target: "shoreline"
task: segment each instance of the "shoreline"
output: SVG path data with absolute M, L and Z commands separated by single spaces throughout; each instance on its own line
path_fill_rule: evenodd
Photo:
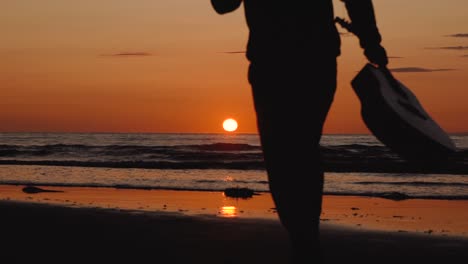
M 468 174 L 468 169 L 465 165 L 462 155 L 455 153 L 447 161 L 431 164 L 431 166 L 419 166 L 399 159 L 395 160 L 386 160 L 376 161 L 370 157 L 354 156 L 346 156 L 336 157 L 336 161 L 325 156 L 324 161 L 324 171 L 330 173 L 405 173 L 428 174 L 440 174 L 461 175 Z M 120 161 L 116 162 L 110 161 L 72 161 L 40 160 L 33 161 L 23 160 L 13 160 L 1 159 L 0 165 L 21 166 L 40 166 L 63 167 L 105 168 L 110 169 L 159 169 L 168 170 L 197 169 L 201 170 L 210 169 L 241 170 L 265 171 L 265 167 L 262 161 L 236 161 L 227 163 L 223 161 L 212 161 L 208 163 L 200 162 L 192 162 L 178 163 L 163 161 Z
M 267 175 L 259 171 L 232 170 L 161 170 L 133 169 L 73 167 L 6 165 L 0 165 L 1 180 L 0 185 L 26 185 L 33 184 L 37 186 L 74 187 L 96 187 L 123 189 L 154 190 L 167 190 L 198 191 L 211 192 L 222 191 L 230 187 L 246 187 L 259 193 L 269 193 Z M 402 178 L 400 174 L 350 173 L 326 173 L 325 178 L 324 195 L 378 197 L 396 200 L 415 199 L 454 200 L 468 200 L 468 179 L 465 175 L 409 174 Z M 158 177 L 158 181 L 153 180 Z
M 275 209 L 269 193 L 260 193 L 248 199 L 226 197 L 223 192 L 217 191 L 148 190 L 140 189 L 124 189 L 101 187 L 78 187 L 48 186 L 42 185 L 41 188 L 52 192 L 26 193 L 22 191 L 23 185 L 0 185 L 0 202 L 19 202 L 33 204 L 45 204 L 73 208 L 96 209 L 109 209 L 119 211 L 128 211 L 144 214 L 176 214 L 192 217 L 209 217 L 223 219 L 267 220 L 279 223 Z M 362 230 L 370 230 L 400 233 L 417 233 L 421 234 L 468 238 L 468 200 L 443 200 L 421 199 L 394 200 L 383 198 L 359 196 L 337 195 L 324 195 L 321 219 L 321 224 L 329 224 Z M 308 214 L 305 208 L 304 215 Z

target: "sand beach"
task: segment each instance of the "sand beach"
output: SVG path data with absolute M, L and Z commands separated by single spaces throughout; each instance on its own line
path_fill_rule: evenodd
M 5 263 L 28 263 L 40 261 L 44 263 L 254 263 L 289 263 L 289 247 L 286 234 L 278 221 L 269 193 L 261 193 L 248 199 L 226 197 L 222 192 L 120 189 L 112 188 L 42 186 L 40 188 L 51 192 L 25 193 L 22 185 L 0 185 L 0 202 L 3 248 Z M 326 195 L 324 201 L 321 228 L 322 251 L 324 263 L 341 263 L 345 261 L 356 261 L 360 263 L 435 263 L 459 263 L 468 256 L 468 201 L 452 200 L 411 199 L 398 201 L 384 198 Z

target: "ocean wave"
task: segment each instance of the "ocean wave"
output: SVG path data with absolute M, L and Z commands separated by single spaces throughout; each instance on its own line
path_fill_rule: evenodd
M 210 144 L 186 145 L 150 145 L 146 146 L 140 145 L 96 145 L 74 144 L 23 145 L 14 145 L 0 144 L 0 156 L 30 155 L 33 156 L 37 155 L 41 156 L 45 155 L 62 154 L 64 153 L 68 155 L 79 154 L 86 154 L 90 156 L 95 156 L 101 154 L 113 155 L 120 156 L 125 155 L 155 153 L 163 153 L 168 154 L 186 152 L 209 152 L 256 153 L 261 153 L 261 147 L 257 145 L 234 143 L 212 143 Z M 376 157 L 389 157 L 394 158 L 398 156 L 388 148 L 384 146 L 361 144 L 346 144 L 342 145 L 334 145 L 332 146 L 322 145 L 321 148 L 324 155 L 335 156 L 357 156 L 362 155 Z M 460 158 L 468 156 L 468 149 L 460 149 L 450 157 L 453 158 Z
M 411 199 L 420 199 L 441 200 L 468 200 L 468 195 L 439 195 L 441 194 L 433 195 L 410 195 L 400 192 L 364 192 L 360 193 L 344 192 L 325 192 L 324 195 L 330 195 L 353 196 L 363 196 L 368 197 L 383 198 L 392 200 L 397 201 L 401 201 Z
M 232 183 L 243 184 L 268 184 L 268 181 L 257 181 L 253 180 L 249 181 L 245 180 L 234 180 L 232 181 L 228 181 Z M 196 183 L 215 183 L 220 182 L 217 180 L 197 180 Z
M 247 144 L 221 143 L 212 143 L 214 144 L 190 145 L 160 146 L 123 145 L 92 145 L 70 144 L 33 145 L 26 146 L 20 145 L 0 145 L 0 156 L 6 157 L 11 156 L 39 156 L 63 154 L 70 155 L 96 156 L 101 155 L 113 155 L 117 156 L 149 154 L 159 154 L 174 155 L 186 152 L 188 153 L 209 151 L 216 152 L 237 152 L 241 153 L 245 151 L 261 153 L 261 147 Z
M 0 145 L 0 164 L 67 166 L 126 168 L 190 169 L 229 169 L 252 170 L 264 170 L 262 150 L 258 145 L 242 143 L 229 143 L 217 142 L 207 144 L 158 145 L 146 146 L 133 144 L 127 145 L 97 145 L 75 144 L 19 145 L 4 144 Z M 360 144 L 342 144 L 344 145 L 322 146 L 322 151 L 325 170 L 331 172 L 402 172 L 425 173 L 440 173 L 463 174 L 468 173 L 468 150 L 462 149 L 443 162 L 417 165 L 406 162 L 397 155 L 384 146 Z M 289 155 L 299 157 L 302 153 L 289 153 Z
M 468 183 L 454 182 L 434 182 L 416 181 L 412 181 L 404 182 L 406 181 L 394 182 L 385 182 L 379 181 L 381 182 L 371 181 L 363 181 L 359 182 L 355 182 L 354 184 L 369 185 L 394 185 L 409 186 L 428 187 L 449 186 L 457 187 L 458 186 L 463 187 L 467 187 Z
M 206 160 L 200 160 L 158 161 L 91 161 L 69 160 L 24 160 L 4 159 L 0 161 L 0 165 L 33 165 L 56 166 L 85 167 L 110 168 L 132 168 L 155 169 L 210 169 L 255 170 L 265 170 L 264 162 L 251 160 L 214 160 L 210 159 Z M 357 158 L 344 161 L 332 161 L 328 160 L 324 161 L 323 167 L 326 172 L 364 172 L 387 173 L 396 173 L 449 174 L 468 174 L 468 167 L 463 163 L 446 163 L 429 166 L 423 166 L 406 162 L 371 160 Z
M 220 151 L 246 151 L 257 150 L 261 150 L 261 146 L 255 146 L 247 144 L 224 143 L 223 143 L 214 143 L 210 144 L 194 145 L 189 145 L 187 146 L 181 145 L 180 148 L 192 148 L 198 150 Z
M 247 170 L 263 170 L 264 166 L 262 162 L 253 162 L 249 161 L 245 162 L 175 162 L 155 162 L 133 161 L 120 161 L 116 162 L 106 161 L 81 161 L 67 160 L 63 161 L 53 160 L 0 160 L 0 165 L 32 165 L 55 166 L 85 167 L 112 168 L 133 168 L 156 169 L 224 169 Z

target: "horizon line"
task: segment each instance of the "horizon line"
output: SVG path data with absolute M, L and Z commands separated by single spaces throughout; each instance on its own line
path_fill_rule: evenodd
M 96 132 L 96 131 L 53 131 L 0 131 L 0 134 L 22 134 L 20 133 L 27 134 L 193 134 L 214 134 L 237 135 L 258 135 L 258 132 L 127 132 L 123 131 L 119 132 L 115 132 L 107 131 L 108 132 L 100 131 Z M 370 135 L 375 136 L 371 132 L 366 133 L 362 132 L 363 133 L 323 133 L 322 136 L 331 135 Z M 464 131 L 460 132 L 446 132 L 447 134 L 452 135 L 468 135 L 468 131 Z

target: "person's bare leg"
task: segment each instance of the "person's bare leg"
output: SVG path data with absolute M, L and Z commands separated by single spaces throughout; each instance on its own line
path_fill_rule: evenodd
M 252 85 L 257 117 L 257 122 L 266 165 L 270 189 L 280 220 L 289 233 L 295 262 L 301 262 L 307 260 L 317 260 L 319 253 L 319 224 L 321 211 L 324 175 L 320 154 L 319 145 L 325 120 L 332 101 L 336 85 L 336 61 L 316 72 L 313 66 L 309 76 L 304 72 L 304 66 L 297 71 L 284 71 L 281 75 L 275 74 L 268 76 L 263 69 L 257 69 L 255 65 L 251 65 L 249 79 Z

